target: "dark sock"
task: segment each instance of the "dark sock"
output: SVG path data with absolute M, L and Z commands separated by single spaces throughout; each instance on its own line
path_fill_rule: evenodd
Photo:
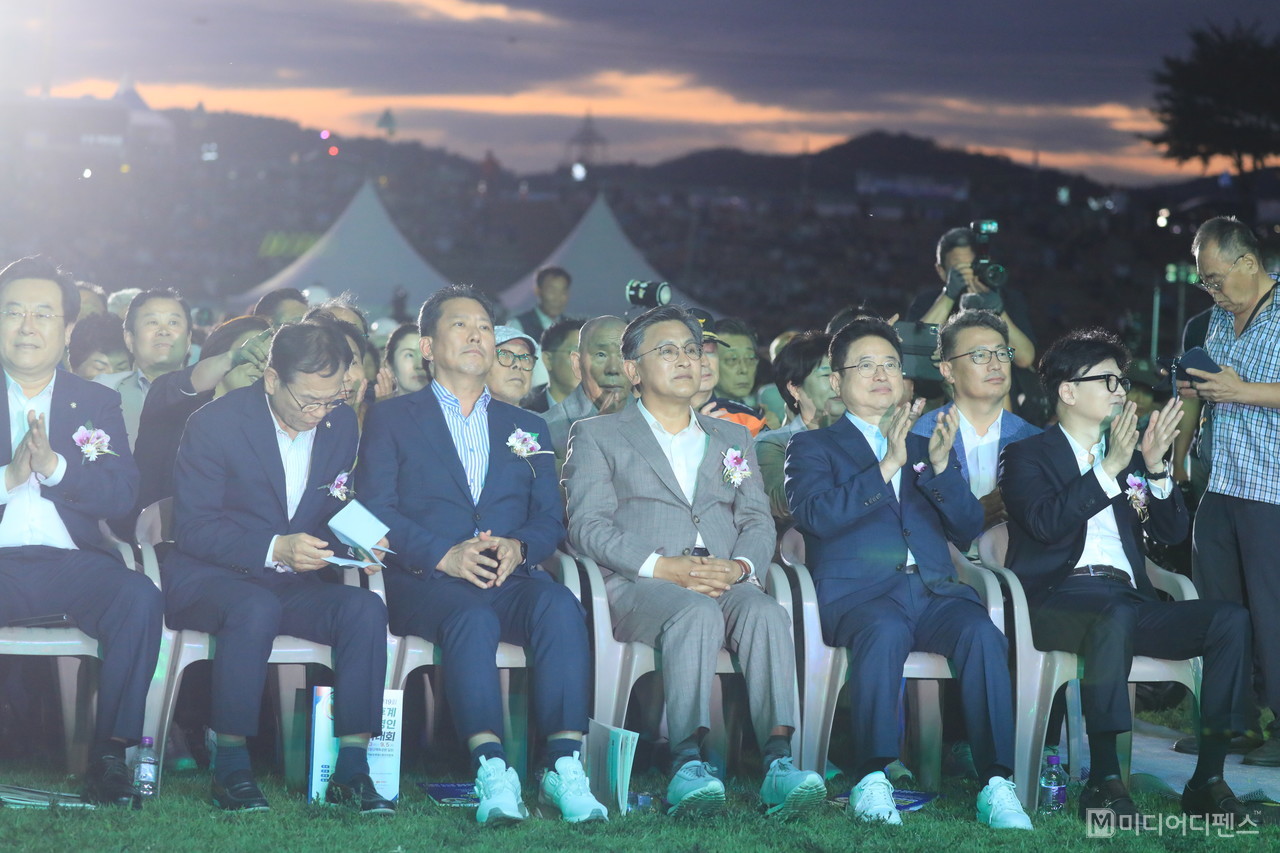
M 479 767 L 481 758 L 490 759 L 498 758 L 506 761 L 505 751 L 501 742 L 491 741 L 479 745 L 470 751 L 473 764 L 477 770 Z
M 228 746 L 219 744 L 217 748 L 214 763 L 214 777 L 220 784 L 225 782 L 229 775 L 237 771 L 251 769 L 249 752 L 246 745 Z
M 1229 749 L 1231 739 L 1229 735 L 1214 735 L 1202 734 L 1200 741 L 1197 764 L 1194 773 L 1189 782 L 1191 788 L 1200 788 L 1205 786 L 1210 778 L 1223 776 L 1225 759 Z
M 871 773 L 879 771 L 883 772 L 886 766 L 895 759 L 891 757 L 878 757 L 870 760 L 860 767 L 855 772 L 854 779 L 860 781 Z
M 764 769 L 767 773 L 773 761 L 780 758 L 791 757 L 791 737 L 782 735 L 771 735 L 764 744 L 763 755 Z
M 671 772 L 672 776 L 687 762 L 701 760 L 701 737 L 697 735 L 692 735 L 671 747 L 671 755 L 672 761 Z
M 369 775 L 369 768 L 367 757 L 367 749 L 359 746 L 340 747 L 334 770 L 330 778 L 342 784 L 348 784 L 353 777 L 359 774 Z
M 583 741 L 570 738 L 552 738 L 547 741 L 544 764 L 547 770 L 554 770 L 558 759 L 564 757 L 571 757 L 574 752 L 582 753 Z
M 1100 782 L 1107 776 L 1120 774 L 1120 767 L 1117 749 L 1117 732 L 1106 732 L 1104 733 L 1089 733 L 1088 738 L 1091 765 L 1090 774 L 1090 781 L 1096 780 Z
M 123 760 L 125 757 L 125 744 L 119 740 L 107 739 L 96 744 L 91 754 L 92 757 L 112 756 Z
M 1000 777 L 1011 780 L 1014 774 L 1011 769 L 998 764 L 992 764 L 981 774 L 980 779 L 984 785 L 993 777 Z

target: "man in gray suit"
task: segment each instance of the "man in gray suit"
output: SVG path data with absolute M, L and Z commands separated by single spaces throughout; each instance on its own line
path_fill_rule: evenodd
M 719 650 L 725 646 L 737 654 L 746 679 L 753 724 L 764 754 L 765 778 L 760 794 L 771 814 L 787 817 L 815 807 L 826 798 L 822 777 L 796 769 L 790 756 L 790 739 L 797 721 L 792 627 L 784 609 L 762 591 L 756 577 L 768 569 L 776 538 L 748 432 L 743 426 L 693 412 L 690 404 L 701 379 L 702 335 L 700 324 L 683 307 L 663 306 L 646 312 L 626 326 L 621 343 L 626 378 L 640 389 L 640 403 L 614 414 L 578 421 L 571 432 L 564 470 L 571 544 L 603 566 L 617 639 L 649 644 L 660 650 L 673 764 L 667 795 L 672 814 L 710 814 L 725 808 L 724 787 L 702 760 L 701 742 L 709 727 L 710 698 Z

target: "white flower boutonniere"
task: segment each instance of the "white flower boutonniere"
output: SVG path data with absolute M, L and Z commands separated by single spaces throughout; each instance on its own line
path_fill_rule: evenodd
M 1137 513 L 1140 523 L 1146 521 L 1149 515 L 1148 506 L 1148 499 L 1150 492 L 1146 479 L 1140 473 L 1132 473 L 1128 475 L 1126 483 L 1128 487 L 1125 492 L 1130 504 Z
M 100 429 L 95 429 L 90 421 L 76 430 L 72 437 L 73 441 L 81 450 L 85 461 L 95 461 L 102 454 L 117 455 L 109 446 L 110 436 Z
M 533 471 L 532 462 L 528 461 L 530 456 L 544 454 L 551 454 L 553 451 L 542 450 L 538 440 L 539 434 L 527 432 L 517 427 L 507 440 L 507 447 L 517 456 L 525 460 Z
M 746 479 L 751 476 L 752 472 L 741 449 L 734 447 L 726 451 L 723 458 L 723 481 L 737 488 Z

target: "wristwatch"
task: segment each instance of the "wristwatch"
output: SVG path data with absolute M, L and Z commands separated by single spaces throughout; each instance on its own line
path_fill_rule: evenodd
M 1169 469 L 1167 466 L 1164 471 L 1157 474 L 1155 473 L 1148 472 L 1146 479 L 1149 481 L 1161 481 L 1169 477 Z
M 527 554 L 528 546 L 523 540 L 516 540 L 519 543 L 521 556 L 519 565 L 524 566 L 527 561 Z

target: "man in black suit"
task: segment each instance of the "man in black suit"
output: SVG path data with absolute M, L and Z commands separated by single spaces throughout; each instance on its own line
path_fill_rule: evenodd
M 354 413 L 346 404 L 345 373 L 353 356 L 344 334 L 329 324 L 284 325 L 275 335 L 262 381 L 227 393 L 189 417 L 174 468 L 175 547 L 162 564 L 166 609 L 171 626 L 213 633 L 218 644 L 213 664 L 211 723 L 219 741 L 211 796 L 222 809 L 260 811 L 269 808 L 251 773 L 245 738 L 257 732 L 259 706 L 274 638 L 283 633 L 334 647 L 334 728 L 341 749 L 326 792 L 326 801 L 350 804 L 364 814 L 393 814 L 395 805 L 378 794 L 369 775 L 366 751 L 371 736 L 380 733 L 386 661 L 387 610 L 374 592 L 325 581 L 334 570 L 328 562 L 335 552 L 327 523 L 350 496 L 349 481 L 359 443 Z
M 66 612 L 83 632 L 100 641 L 102 648 L 96 726 L 84 796 L 95 803 L 126 805 L 134 800 L 132 776 L 124 760 L 125 747 L 140 740 L 147 691 L 155 670 L 160 641 L 162 606 L 161 594 L 145 576 L 122 565 L 119 553 L 108 545 L 100 530 L 100 519 L 135 499 L 139 474 L 131 456 L 118 393 L 58 368 L 80 308 L 80 295 L 72 279 L 43 258 L 23 258 L 0 271 L 0 361 L 7 391 L 0 400 L 0 453 L 8 452 L 0 471 L 5 486 L 0 491 L 0 623 Z
M 1247 813 L 1257 823 L 1259 814 L 1246 811 L 1221 776 L 1231 736 L 1243 730 L 1250 676 L 1250 631 L 1247 613 L 1238 605 L 1215 601 L 1160 602 L 1146 574 L 1142 533 L 1169 545 L 1184 539 L 1189 521 L 1180 491 L 1173 486 L 1166 457 L 1177 434 L 1182 404 L 1176 397 L 1153 415 L 1140 437 L 1135 404 L 1126 401 L 1129 354 L 1115 335 L 1100 329 L 1073 332 L 1054 344 L 1040 361 L 1039 373 L 1046 392 L 1056 403 L 1059 426 L 1010 445 L 1003 451 L 999 480 L 1010 520 L 1008 565 L 1021 579 L 1031 612 L 1033 634 L 1038 648 L 1070 651 L 1083 657 L 1082 695 L 1092 766 L 1090 781 L 1080 798 L 1080 810 L 1107 809 L 1130 821 L 1138 814 L 1121 779 L 1115 739 L 1133 727 L 1126 684 L 1134 654 L 1170 659 L 1205 658 L 1200 706 L 1202 730 L 1198 764 L 1182 795 L 1182 811 L 1192 815 L 1226 815 L 1238 823 Z

